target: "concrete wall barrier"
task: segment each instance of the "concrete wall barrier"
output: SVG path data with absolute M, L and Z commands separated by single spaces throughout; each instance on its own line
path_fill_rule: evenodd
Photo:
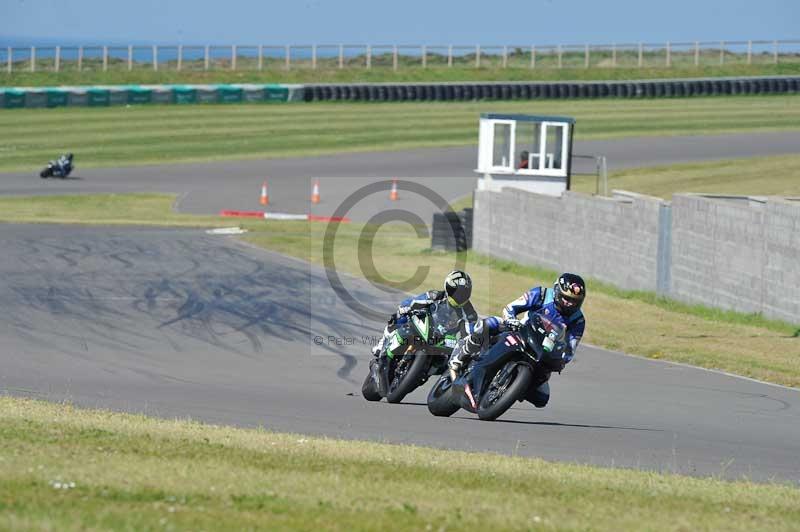
M 484 190 L 476 191 L 473 230 L 473 247 L 479 252 L 524 264 L 534 264 L 558 271 L 571 270 L 623 288 L 651 291 L 686 302 L 749 313 L 756 313 L 794 323 L 800 322 L 800 202 L 777 198 L 713 197 L 690 194 L 676 194 L 672 202 L 619 191 L 611 199 L 570 192 L 557 199 L 507 187 L 499 192 Z
M 476 251 L 525 264 L 535 264 L 555 270 L 573 270 L 594 278 L 631 289 L 656 291 L 658 287 L 659 220 L 661 207 L 665 202 L 657 198 L 622 192 L 611 198 L 596 197 L 569 191 L 560 198 L 540 195 L 517 189 L 505 188 L 500 192 L 476 191 L 473 230 L 473 246 Z
M 677 193 L 673 198 L 673 238 L 671 295 L 679 300 L 749 313 L 757 313 L 791 322 L 800 322 L 800 203 L 774 198 L 720 197 L 716 198 Z

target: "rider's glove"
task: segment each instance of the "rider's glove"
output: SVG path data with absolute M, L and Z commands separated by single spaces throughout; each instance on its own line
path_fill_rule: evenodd
M 399 306 L 397 312 L 398 316 L 402 316 L 406 315 L 411 311 L 411 307 L 409 306 Z
M 515 318 L 509 318 L 505 320 L 504 321 L 505 324 L 509 329 L 514 330 L 518 330 L 521 326 L 521 321 Z

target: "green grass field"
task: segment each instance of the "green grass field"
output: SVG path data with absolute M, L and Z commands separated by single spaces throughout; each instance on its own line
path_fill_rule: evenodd
M 504 69 L 494 62 L 484 62 L 481 68 L 474 68 L 474 60 L 449 67 L 433 64 L 424 70 L 418 62 L 400 61 L 396 72 L 391 69 L 391 57 L 372 62 L 376 66 L 368 70 L 361 66 L 352 65 L 344 69 L 337 69 L 338 63 L 322 62 L 316 70 L 311 69 L 310 60 L 287 71 L 282 60 L 268 60 L 260 73 L 256 64 L 244 62 L 239 65 L 239 70 L 233 72 L 228 65 L 213 64 L 214 69 L 205 73 L 202 63 L 187 63 L 181 71 L 176 70 L 176 64 L 162 64 L 157 72 L 149 65 L 139 65 L 131 71 L 127 71 L 127 63 L 112 63 L 108 71 L 103 72 L 101 63 L 96 60 L 85 61 L 84 71 L 78 73 L 76 65 L 68 63 L 60 73 L 53 72 L 52 64 L 40 63 L 39 72 L 30 73 L 28 64 L 19 63 L 11 74 L 0 72 L 0 86 L 37 86 L 135 84 L 280 83 L 329 83 L 488 81 L 551 81 L 612 80 L 793 75 L 800 73 L 800 61 L 777 64 L 716 64 L 696 67 L 675 60 L 673 68 L 663 68 L 663 57 L 659 60 L 646 61 L 642 68 L 635 67 L 637 61 L 623 61 L 621 56 L 619 63 L 626 67 L 610 68 L 610 64 L 585 68 L 583 54 L 569 54 L 563 62 L 565 68 L 556 68 L 555 58 L 539 57 L 535 69 L 530 68 L 530 54 L 509 63 L 509 68 Z
M 788 130 L 796 130 L 800 121 L 800 95 L 712 98 L 644 100 L 601 100 L 445 103 L 322 103 L 290 105 L 243 104 L 239 105 L 145 106 L 97 108 L 15 109 L 0 111 L 0 171 L 36 170 L 46 161 L 67 150 L 75 153 L 78 167 L 105 166 L 227 159 L 261 158 L 430 147 L 476 145 L 479 113 L 483 112 L 535 113 L 575 116 L 577 139 L 589 139 L 653 135 L 681 135 Z
M 185 421 L 168 421 L 0 396 L 0 528 L 6 530 L 131 530 L 172 529 L 355 530 L 559 529 L 570 530 L 796 530 L 800 519 L 800 489 L 787 485 L 728 482 L 638 471 L 550 463 L 543 460 L 363 442 L 350 442 L 207 425 Z
M 764 157 L 672 165 L 668 166 L 631 169 L 613 172 L 609 175 L 608 190 L 619 189 L 670 199 L 674 192 L 685 192 L 742 195 L 800 196 L 800 154 L 780 156 Z M 573 190 L 594 194 L 597 179 L 593 176 L 580 176 L 573 179 Z

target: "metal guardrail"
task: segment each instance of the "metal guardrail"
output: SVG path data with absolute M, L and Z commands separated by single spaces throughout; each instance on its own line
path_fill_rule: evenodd
M 361 69 L 470 68 L 583 69 L 590 68 L 660 68 L 766 64 L 800 63 L 800 39 L 786 40 L 695 41 L 689 42 L 586 44 L 453 45 L 347 44 L 269 45 L 260 44 L 246 45 L 88 45 L 0 47 L 0 66 L 7 73 L 27 71 L 36 72 L 135 70 L 213 71 L 224 70 Z

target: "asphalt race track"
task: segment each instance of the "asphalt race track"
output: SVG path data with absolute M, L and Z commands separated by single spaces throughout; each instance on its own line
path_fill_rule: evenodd
M 163 416 L 190 417 L 220 424 L 263 426 L 274 430 L 465 449 L 737 479 L 800 481 L 800 392 L 722 374 L 605 351 L 584 345 L 564 375 L 553 376 L 551 404 L 544 410 L 518 404 L 495 424 L 477 421 L 472 415 L 457 413 L 452 419 L 432 418 L 423 404 L 428 385 L 408 397 L 406 404 L 367 403 L 359 396 L 371 342 L 383 323 L 365 321 L 332 292 L 324 269 L 251 247 L 229 236 L 208 235 L 202 230 L 3 225 L 0 230 L 0 392 Z M 252 180 L 251 170 L 267 168 L 277 176 L 279 169 L 293 169 L 295 179 L 311 175 L 468 176 L 473 152 L 466 149 L 420 150 L 403 154 L 340 155 L 312 160 L 255 161 L 78 172 L 82 179 L 42 182 L 30 176 L 0 175 L 0 193 L 14 194 L 162 190 L 183 193 L 193 190 L 220 193 L 203 201 L 198 191 L 183 197 L 181 208 L 192 212 L 215 212 L 218 208 L 255 208 L 258 205 L 220 205 L 244 196 L 242 191 L 222 193 Z M 344 284 L 357 300 L 387 314 L 401 296 L 343 275 Z M 714 139 L 686 156 L 724 157 L 731 140 Z M 469 192 L 473 178 L 459 178 L 465 188 L 444 191 L 447 199 Z M 762 137 L 735 136 L 755 152 Z M 645 143 L 675 139 L 628 140 Z M 338 171 L 325 173 L 312 163 Z
M 331 215 L 349 194 L 378 178 L 416 178 L 448 200 L 471 193 L 476 179 L 477 151 L 475 147 L 417 149 L 407 152 L 364 153 L 290 159 L 231 161 L 122 168 L 82 168 L 80 154 L 76 154 L 77 169 L 73 180 L 39 179 L 37 171 L 0 174 L 0 193 L 21 195 L 86 193 L 161 192 L 179 194 L 178 210 L 200 214 L 216 214 L 221 210 L 259 210 L 259 190 L 265 178 L 269 179 L 270 211 Z M 616 169 L 708 160 L 797 153 L 800 142 L 800 131 L 699 137 L 651 137 L 595 141 L 576 141 L 573 154 L 606 155 L 610 170 Z M 427 202 L 407 201 L 410 195 L 401 193 L 399 204 L 389 204 L 388 192 L 371 202 L 362 202 L 349 214 L 355 219 L 365 220 L 390 206 L 414 209 L 428 223 L 435 208 Z M 314 207 L 309 202 L 312 180 L 320 176 L 322 202 Z M 594 161 L 575 159 L 574 171 L 594 172 Z

